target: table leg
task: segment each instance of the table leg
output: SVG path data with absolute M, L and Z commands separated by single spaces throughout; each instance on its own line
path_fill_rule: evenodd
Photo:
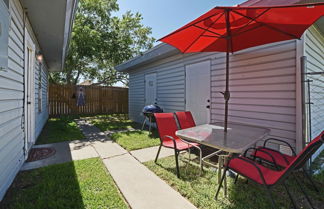
M 227 196 L 227 178 L 225 174 L 224 183 L 224 192 L 226 198 Z M 227 163 L 228 158 L 225 156 L 223 158 L 223 170 L 225 170 L 225 166 Z
M 218 156 L 218 183 L 219 185 L 221 181 L 222 171 L 222 157 L 220 156 Z
M 218 159 L 218 184 L 220 184 L 222 173 L 224 172 L 225 166 L 226 165 L 228 160 L 228 156 L 224 155 L 220 155 Z M 227 177 L 225 174 L 224 179 L 223 185 L 224 191 L 224 196 L 227 197 Z

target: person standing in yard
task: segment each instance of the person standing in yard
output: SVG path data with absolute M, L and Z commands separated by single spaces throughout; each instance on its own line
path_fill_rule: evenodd
M 85 95 L 83 87 L 79 87 L 77 95 L 77 106 L 84 106 L 85 104 Z

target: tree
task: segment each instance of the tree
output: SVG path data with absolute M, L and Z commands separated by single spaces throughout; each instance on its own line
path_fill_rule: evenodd
M 141 22 L 143 18 L 139 13 L 126 12 L 122 17 L 113 16 L 112 13 L 119 11 L 117 0 L 80 0 L 78 10 L 75 17 L 69 51 L 66 60 L 63 72 L 57 73 L 51 73 L 50 78 L 51 82 L 56 83 L 77 84 L 81 78 L 94 80 L 98 84 L 112 85 L 119 81 L 127 85 L 128 81 L 127 75 L 116 71 L 113 67 L 127 60 L 140 54 L 153 46 L 154 38 L 150 37 L 151 32 L 151 28 L 143 26 Z

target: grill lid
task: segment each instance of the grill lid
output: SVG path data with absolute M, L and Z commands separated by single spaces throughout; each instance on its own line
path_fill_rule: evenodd
M 156 105 L 148 105 L 144 107 L 142 111 L 144 114 L 147 113 L 163 113 L 163 109 L 160 107 Z

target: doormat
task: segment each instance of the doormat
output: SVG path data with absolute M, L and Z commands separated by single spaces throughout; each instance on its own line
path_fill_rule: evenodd
M 28 157 L 27 162 L 31 162 L 40 160 L 48 158 L 52 156 L 56 153 L 56 150 L 52 148 L 32 148 L 30 152 Z

